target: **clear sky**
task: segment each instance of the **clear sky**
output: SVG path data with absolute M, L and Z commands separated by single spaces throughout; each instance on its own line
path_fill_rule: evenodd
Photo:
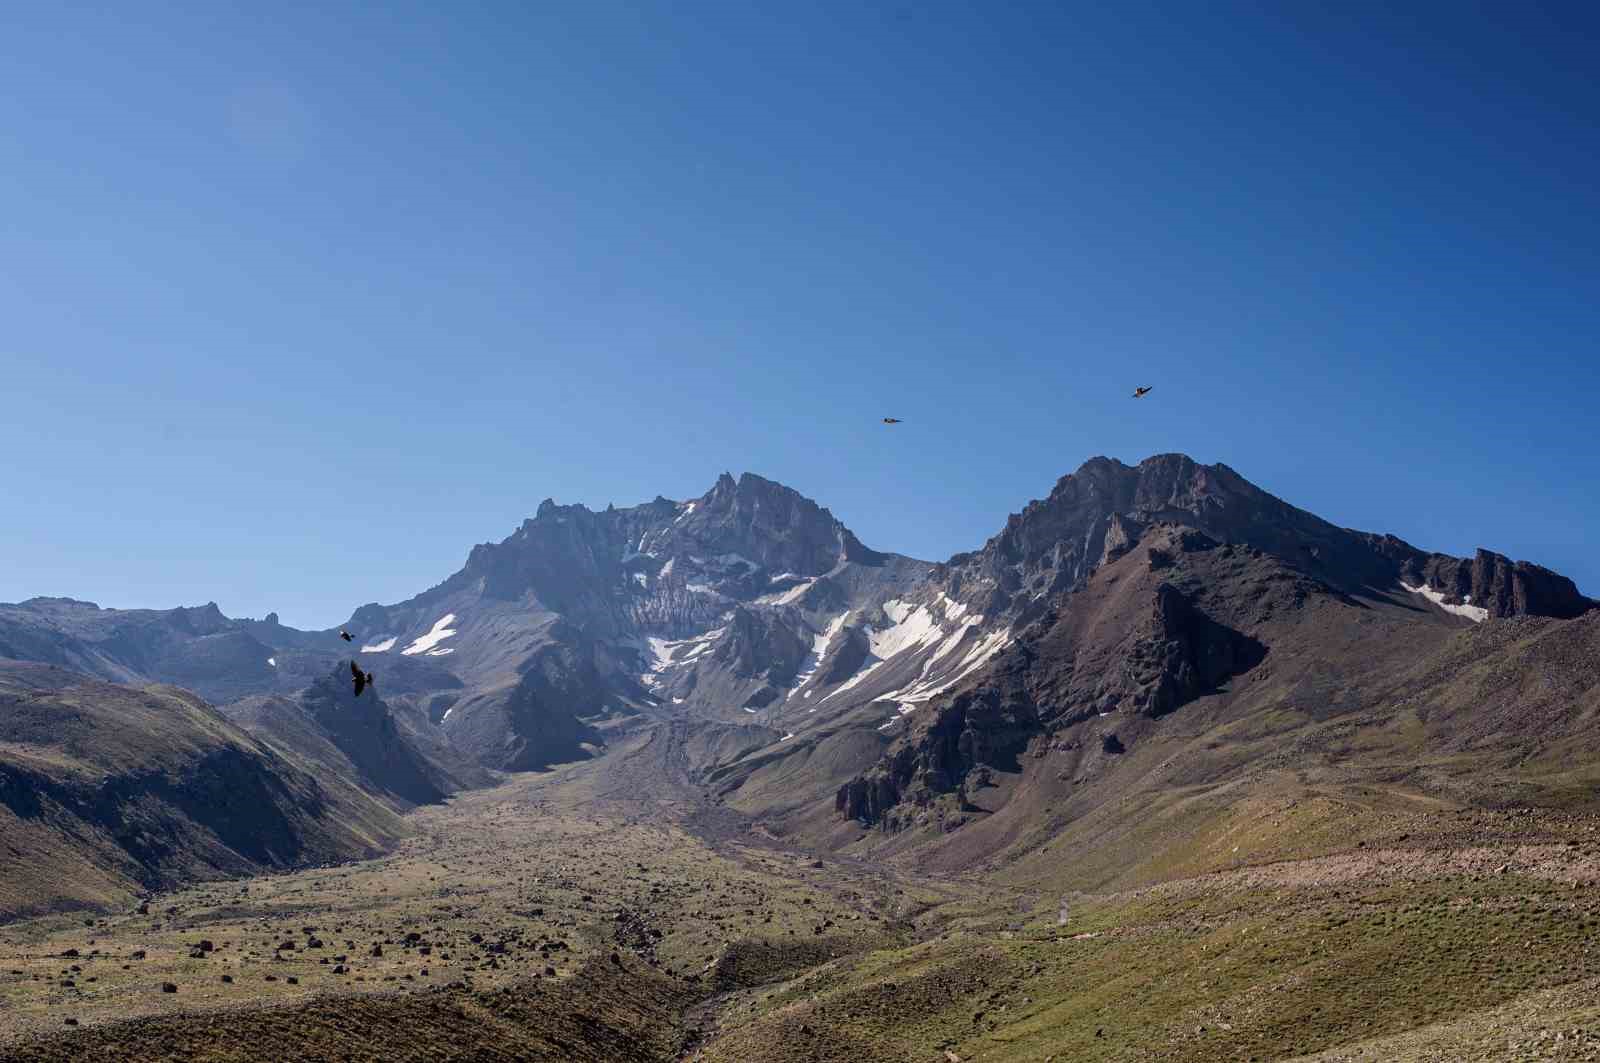
M 322 628 L 366 602 L 405 599 L 458 569 L 472 543 L 503 538 L 546 497 L 599 506 L 702 494 L 724 468 L 780 479 L 827 505 L 870 545 L 935 559 L 978 546 L 1016 510 L 1095 453 L 1132 461 L 1170 450 L 1229 464 L 1262 486 L 1331 520 L 1459 554 L 1481 545 L 1559 569 L 1600 595 L 1600 169 L 1599 10 L 1592 4 L 617 3 L 9 5 L 0 50 L 0 601 L 60 593 L 124 607 L 218 602 L 226 612 Z

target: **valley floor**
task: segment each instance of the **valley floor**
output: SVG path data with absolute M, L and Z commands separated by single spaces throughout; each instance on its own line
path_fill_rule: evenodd
M 1520 823 L 1462 850 L 1439 844 L 1310 856 L 1114 893 L 1060 895 L 975 877 L 934 875 L 786 849 L 688 784 L 672 724 L 620 739 L 601 760 L 511 780 L 410 816 L 416 836 L 382 860 L 199 886 L 151 898 L 146 909 L 99 917 L 53 916 L 0 926 L 0 1059 L 409 1059 L 717 1061 L 1326 1060 L 1600 1059 L 1600 834 L 1586 817 Z

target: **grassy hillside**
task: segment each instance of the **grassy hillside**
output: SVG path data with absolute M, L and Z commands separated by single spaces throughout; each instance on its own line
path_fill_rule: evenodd
M 0 853 L 0 917 L 72 906 L 95 906 L 123 902 L 136 892 L 192 878 L 242 874 L 266 868 L 376 854 L 396 841 L 406 829 L 390 810 L 343 783 L 322 781 L 244 733 L 194 695 L 168 686 L 135 689 L 85 678 L 51 666 L 0 661 Z

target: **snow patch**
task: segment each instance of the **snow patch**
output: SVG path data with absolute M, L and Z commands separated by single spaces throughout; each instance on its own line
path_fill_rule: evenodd
M 645 639 L 645 645 L 639 648 L 649 654 L 648 671 L 640 677 L 645 684 L 652 687 L 658 682 L 660 674 L 668 669 L 689 663 L 711 651 L 717 639 L 725 633 L 726 628 L 718 628 L 696 637 L 678 640 L 673 640 L 652 636 Z M 681 699 L 674 699 L 674 703 L 681 703 Z
M 1402 582 L 1401 586 L 1409 592 L 1421 595 L 1447 612 L 1464 617 L 1480 623 L 1488 619 L 1490 611 L 1483 607 L 1466 604 L 1452 604 L 1445 601 L 1445 594 L 1426 585 L 1413 586 Z M 1464 601 L 1470 604 L 1470 595 Z
M 883 604 L 882 611 L 896 624 L 902 623 L 913 611 L 913 606 L 898 599 L 890 599 Z
M 671 664 L 671 648 L 677 644 L 663 638 L 655 637 L 648 637 L 646 641 L 651 657 L 651 662 L 649 669 L 652 673 L 662 671 Z
M 803 661 L 792 685 L 790 697 L 810 680 L 817 670 L 832 640 L 843 627 L 848 615 L 847 611 L 838 615 L 823 632 L 814 636 L 811 650 Z M 807 690 L 802 697 L 809 698 L 812 692 Z
M 425 655 L 432 657 L 439 657 L 448 655 L 454 652 L 454 648 L 436 648 L 428 651 Z
M 938 621 L 926 607 L 918 606 L 914 608 L 898 601 L 892 600 L 883 606 L 883 611 L 895 621 L 892 626 L 881 631 L 868 631 L 868 639 L 874 656 L 887 660 L 909 649 L 925 646 L 944 637 L 944 632 Z
M 804 596 L 814 584 L 816 580 L 810 579 L 794 587 L 775 598 L 775 604 L 783 605 L 792 604 Z
M 454 710 L 454 706 L 453 706 L 445 712 L 440 721 L 441 725 L 450 717 Z
M 780 742 L 787 741 L 795 737 L 795 733 L 791 732 L 787 733 L 780 738 Z
M 436 622 L 428 633 L 413 641 L 407 648 L 402 651 L 402 655 L 414 655 L 424 653 L 431 650 L 441 641 L 456 634 L 456 630 L 447 626 L 457 620 L 454 613 L 446 615 Z
M 392 649 L 397 642 L 397 637 L 392 636 L 382 641 L 374 644 L 362 646 L 360 652 L 366 652 L 377 653 L 386 652 Z
M 646 574 L 642 572 L 634 572 L 633 576 L 636 582 L 642 587 L 648 587 L 648 578 Z
M 882 700 L 896 700 L 904 702 L 926 702 L 946 692 L 980 667 L 1011 641 L 1010 629 L 1001 629 L 976 641 L 954 665 L 930 678 L 922 678 L 906 687 L 883 696 Z M 952 656 L 960 649 L 958 644 L 947 652 L 943 645 L 924 671 L 924 676 L 940 660 Z M 964 627 L 952 638 L 965 639 L 968 629 Z M 952 643 L 948 639 L 944 645 L 948 646 Z
M 267 660 L 267 664 L 272 667 L 277 667 L 275 657 L 269 657 Z

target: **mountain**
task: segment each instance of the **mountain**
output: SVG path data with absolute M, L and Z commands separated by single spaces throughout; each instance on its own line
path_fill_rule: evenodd
M 1235 673 L 1275 635 L 1243 616 L 1213 614 L 1211 582 L 1180 590 L 1173 576 L 1214 549 L 1246 550 L 1275 573 L 1263 586 L 1295 585 L 1300 598 L 1278 607 L 1279 618 L 1323 600 L 1358 603 L 1363 616 L 1395 617 L 1406 632 L 1447 632 L 1472 621 L 1525 616 L 1576 618 L 1593 605 L 1559 574 L 1483 550 L 1466 560 L 1420 550 L 1392 536 L 1339 528 L 1261 490 L 1224 465 L 1202 465 L 1182 455 L 1158 455 L 1135 466 L 1095 457 L 1023 509 L 980 549 L 935 564 L 868 548 L 828 511 L 790 488 L 755 475 L 723 476 L 699 498 L 596 511 L 546 500 L 509 538 L 473 547 L 460 571 L 406 602 L 360 606 L 345 625 L 358 639 L 348 646 L 333 631 L 303 632 L 266 620 L 229 620 L 216 609 L 110 610 L 58 598 L 0 607 L 0 651 L 126 683 L 181 683 L 221 703 L 240 702 L 239 719 L 303 739 L 298 717 L 318 718 L 301 698 L 354 653 L 376 675 L 387 711 L 437 789 L 482 784 L 485 770 L 527 770 L 589 756 L 618 736 L 665 719 L 691 719 L 716 762 L 696 765 L 726 794 L 753 809 L 808 807 L 846 786 L 881 799 L 845 798 L 841 813 L 875 822 L 885 794 L 922 791 L 878 761 L 897 758 L 924 720 L 1027 655 L 1042 668 L 1051 624 L 1075 631 L 1104 574 L 1130 555 L 1149 559 L 1146 595 L 1072 639 L 1075 675 L 1106 666 L 1128 676 L 1094 695 L 1118 712 L 1137 703 L 1167 712 L 1225 681 L 1219 660 Z M 398 797 L 383 781 L 363 776 L 376 791 Z
M 362 606 L 345 625 L 361 639 L 363 658 L 381 670 L 408 656 L 435 663 L 461 679 L 460 691 L 434 690 L 422 696 L 453 743 L 489 767 L 518 771 L 585 754 L 619 721 L 656 714 L 692 714 L 732 724 L 775 717 L 782 705 L 821 700 L 855 673 L 868 651 L 861 620 L 925 579 L 932 565 L 869 549 L 827 511 L 789 488 L 747 473 L 737 480 L 725 473 L 706 495 L 683 503 L 659 498 L 642 506 L 598 512 L 548 501 L 506 541 L 474 547 L 462 571 L 406 603 Z
M 1508 752 L 1514 748 L 1591 750 L 1583 700 L 1520 719 L 1496 701 L 1474 706 L 1460 696 L 1465 644 L 1480 646 L 1518 624 L 1552 648 L 1592 639 L 1597 615 L 1569 580 L 1545 569 L 1481 550 L 1471 561 L 1427 553 L 1393 537 L 1337 528 L 1256 488 L 1227 468 L 1164 454 L 1134 467 L 1094 458 L 1011 520 L 982 549 L 939 565 L 872 638 L 899 648 L 861 678 L 850 700 L 856 710 L 822 731 L 801 731 L 785 748 L 752 753 L 712 774 L 728 802 L 818 842 L 884 853 L 916 850 L 920 858 L 954 867 L 1002 857 L 1018 860 L 1062 830 L 1115 820 L 1126 834 L 1139 813 L 1181 788 L 1242 798 L 1280 769 L 1307 775 L 1393 771 L 1367 755 L 1344 760 L 1324 736 L 1344 728 L 1392 727 L 1399 705 L 1437 705 L 1418 726 L 1427 739 L 1416 751 L 1450 747 L 1464 728 L 1481 733 L 1472 754 L 1413 773 L 1416 785 L 1437 794 L 1524 795 L 1552 785 Z M 926 642 L 924 620 L 955 614 L 974 623 L 983 645 L 996 645 L 979 666 L 933 688 L 905 681 Z M 827 772 L 787 770 L 795 760 L 827 763 Z M 852 759 L 867 762 L 841 779 Z
M 301 688 L 330 666 L 343 647 L 335 632 L 309 633 L 282 626 L 274 613 L 263 621 L 229 619 L 213 604 L 164 610 L 136 609 L 103 609 L 91 601 L 41 597 L 14 604 L 0 604 L 0 657 L 49 663 L 86 675 L 125 684 L 168 683 L 190 689 L 215 704 L 271 690 L 288 692 Z
M 1105 457 L 1095 457 L 1057 483 L 1047 498 L 1031 503 L 977 553 L 955 556 L 938 573 L 951 594 L 985 612 L 1027 616 L 1026 604 L 1082 587 L 1096 568 L 1131 548 L 1147 525 L 1166 522 L 1192 527 L 1219 540 L 1253 547 L 1346 592 L 1386 594 L 1399 585 L 1427 589 L 1445 606 L 1462 606 L 1463 615 L 1487 616 L 1534 615 L 1573 617 L 1591 606 L 1568 579 L 1542 568 L 1482 550 L 1470 561 L 1418 550 L 1395 537 L 1341 529 L 1260 489 L 1223 464 L 1204 466 L 1181 454 L 1155 456 L 1133 467 Z
M 103 682 L 47 664 L 0 661 L 0 853 L 0 918 L 55 908 L 99 906 L 178 882 L 373 855 L 393 845 L 406 831 L 392 810 L 342 780 L 307 771 L 282 752 L 244 733 L 192 693 L 167 686 L 136 688 Z
M 348 966 L 281 954 L 270 962 L 334 999 L 302 1042 L 366 1051 L 337 1021 L 358 992 L 412 978 L 479 979 L 383 1001 L 437 1000 L 474 1030 L 505 1010 L 492 973 L 575 1019 L 570 1044 L 600 1045 L 609 1025 L 582 995 L 554 998 L 599 971 L 622 1003 L 654 984 L 677 1002 L 646 1015 L 652 1058 L 1233 1058 L 1469 1058 L 1576 1024 L 1600 963 L 1582 944 L 1600 912 L 1581 887 L 1600 878 L 1595 792 L 1600 780 L 1600 611 L 1561 575 L 1481 549 L 1471 559 L 1426 552 L 1389 535 L 1339 528 L 1257 488 L 1227 467 L 1164 454 L 1132 466 L 1096 457 L 1012 517 L 982 547 L 935 564 L 867 548 L 826 510 L 779 483 L 725 475 L 702 497 L 600 511 L 549 502 L 504 541 L 474 547 L 460 571 L 411 600 L 355 610 L 356 642 L 201 610 L 113 611 L 46 599 L 0 609 L 7 649 L 129 675 L 186 674 L 233 695 L 219 714 L 178 689 L 73 677 L 47 663 L 0 670 L 0 914 L 107 902 L 148 884 L 314 860 L 391 845 L 403 811 L 491 781 L 505 784 L 420 813 L 418 840 L 384 862 L 279 882 L 243 906 L 214 889 L 197 924 L 130 918 L 18 937 L 10 985 L 37 1029 L 115 1016 L 112 998 L 169 1013 L 151 970 L 101 963 L 94 987 L 65 997 L 44 966 L 87 941 L 111 960 L 166 940 L 184 1012 L 260 998 L 262 983 L 193 982 L 184 939 L 201 925 L 224 941 L 329 923 L 359 958 Z M 193 1020 L 91 1028 L 104 1044 L 221 1037 Z M 266 649 L 276 663 L 232 677 L 220 663 Z M 593 756 L 592 763 L 502 781 L 497 773 Z M 347 684 L 351 655 L 378 678 L 359 700 Z M 1413 1030 L 1446 1046 L 1418 1054 L 1394 1039 Z M 79 1058 L 84 1043 L 67 1033 L 50 1058 Z M 370 1026 L 389 1030 L 398 1013 L 372 1011 Z M 1532 1007 L 1505 1031 L 1508 1004 Z M 437 1008 L 414 1026 L 437 1034 Z
M 373 690 L 356 698 L 345 665 L 294 696 L 254 695 L 227 705 L 222 710 L 231 721 L 281 750 L 290 750 L 320 774 L 354 781 L 366 792 L 401 812 L 419 804 L 438 803 L 454 791 L 488 785 L 493 776 L 460 754 L 423 721 L 407 723 Z

